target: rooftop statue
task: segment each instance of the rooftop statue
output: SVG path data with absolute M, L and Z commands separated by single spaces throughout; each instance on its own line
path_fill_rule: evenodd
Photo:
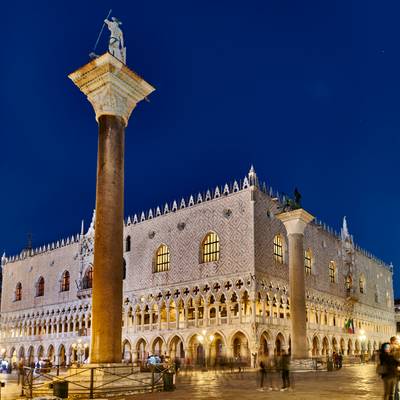
M 287 212 L 302 208 L 301 207 L 301 195 L 297 188 L 295 188 L 294 193 L 294 200 L 290 199 L 291 198 L 286 198 L 286 201 L 284 205 L 283 206 L 283 212 Z
M 111 21 L 105 18 L 104 22 L 108 27 L 111 33 L 109 41 L 109 52 L 115 57 L 125 64 L 126 64 L 126 49 L 124 46 L 123 34 L 120 28 L 121 22 L 116 18 L 112 16 Z

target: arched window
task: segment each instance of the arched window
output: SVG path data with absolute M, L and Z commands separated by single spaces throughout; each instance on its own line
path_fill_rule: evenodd
M 387 307 L 388 307 L 392 308 L 393 306 L 389 292 L 387 290 L 386 295 L 386 303 Z
M 378 303 L 379 303 L 379 291 L 377 285 L 375 285 L 375 302 Z
M 126 238 L 125 246 L 125 250 L 126 252 L 130 252 L 131 250 L 131 238 L 132 237 L 128 236 Z
M 364 275 L 361 275 L 359 279 L 359 290 L 361 294 L 364 294 L 365 292 L 365 279 Z
M 93 284 L 93 266 L 90 266 L 86 271 L 82 281 L 82 289 L 91 289 Z
M 220 243 L 218 235 L 214 232 L 209 232 L 203 240 L 202 243 L 202 258 L 201 262 L 204 263 L 218 261 L 220 256 Z
M 336 283 L 336 265 L 334 261 L 330 261 L 329 266 L 329 279 L 330 283 Z
M 158 248 L 156 252 L 155 260 L 154 265 L 154 272 L 161 272 L 168 271 L 170 267 L 170 253 L 169 248 L 165 244 L 161 244 Z
M 44 290 L 45 282 L 43 277 L 40 277 L 37 282 L 36 287 L 36 297 L 39 297 L 44 296 Z
M 345 283 L 345 287 L 347 291 L 350 291 L 352 288 L 353 284 L 352 275 L 350 274 L 346 276 Z
M 15 293 L 15 301 L 21 301 L 22 297 L 22 285 L 19 281 L 16 286 Z
M 123 257 L 123 280 L 127 279 L 126 278 L 126 261 Z
M 274 257 L 275 261 L 279 263 L 283 263 L 283 240 L 281 235 L 276 235 L 274 238 Z
M 62 292 L 69 291 L 70 289 L 70 275 L 69 271 L 64 271 L 63 276 L 62 274 L 60 290 Z
M 305 273 L 307 275 L 311 275 L 312 271 L 312 253 L 310 249 L 306 249 L 304 253 L 304 257 Z

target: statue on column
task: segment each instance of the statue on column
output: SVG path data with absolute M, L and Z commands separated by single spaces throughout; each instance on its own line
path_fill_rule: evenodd
M 300 193 L 296 187 L 294 190 L 294 200 L 291 199 L 287 197 L 285 202 L 283 206 L 283 212 L 288 212 L 296 210 L 301 208 L 301 199 L 302 197 Z
M 115 57 L 125 64 L 126 64 L 126 49 L 124 46 L 123 34 L 121 28 L 120 30 L 120 25 L 122 25 L 121 21 L 114 17 L 112 17 L 111 20 L 105 19 L 104 22 L 108 27 L 111 33 L 109 41 L 109 52 Z

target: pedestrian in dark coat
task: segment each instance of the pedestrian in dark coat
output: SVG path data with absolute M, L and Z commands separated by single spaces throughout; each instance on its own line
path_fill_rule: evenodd
M 383 381 L 384 387 L 384 400 L 394 400 L 395 396 L 395 391 L 397 379 L 397 374 L 399 363 L 394 357 L 391 353 L 391 347 L 389 342 L 382 344 L 379 357 L 380 363 L 378 366 L 378 372 L 381 376 Z

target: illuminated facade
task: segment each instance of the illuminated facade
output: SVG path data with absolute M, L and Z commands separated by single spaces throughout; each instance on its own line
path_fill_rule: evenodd
M 121 359 L 135 362 L 143 360 L 150 354 L 155 353 L 176 357 L 191 363 L 217 362 L 232 357 L 240 357 L 244 361 L 290 349 L 290 299 L 288 293 L 288 254 L 286 232 L 283 225 L 276 217 L 284 200 L 260 183 L 252 168 L 244 180 L 155 209 L 127 219 L 124 228 L 124 307 L 121 314 L 123 352 Z M 92 265 L 93 259 L 94 221 L 87 231 L 38 249 L 24 251 L 18 256 L 2 258 L 3 282 L 1 309 L 1 350 L 8 358 L 23 358 L 28 363 L 47 357 L 55 363 L 65 364 L 88 359 L 91 324 L 91 286 L 96 269 Z M 392 269 L 355 245 L 345 222 L 339 236 L 317 220 L 306 228 L 304 242 L 304 266 L 306 274 L 307 336 L 309 356 L 322 356 L 336 350 L 350 356 L 364 351 L 370 353 L 395 333 Z

